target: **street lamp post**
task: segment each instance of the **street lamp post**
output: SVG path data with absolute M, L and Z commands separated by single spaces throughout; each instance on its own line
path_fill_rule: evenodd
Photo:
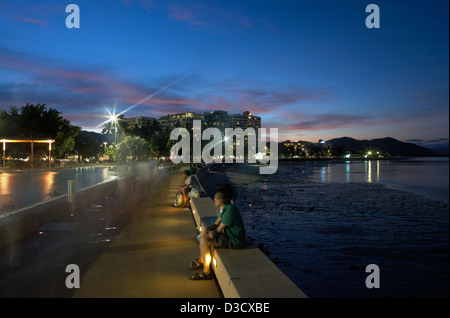
M 6 160 L 5 152 L 6 150 L 6 143 L 7 142 L 3 141 L 3 170 L 5 170 L 6 164 L 5 160 Z
M 118 124 L 119 116 L 126 112 L 125 111 L 118 114 L 117 115 L 114 108 L 114 110 L 112 114 L 109 110 L 107 110 L 108 114 L 109 115 L 105 117 L 108 119 L 97 127 L 99 127 L 105 124 L 109 134 L 112 127 L 114 128 L 114 143 L 116 147 L 117 145 L 117 138 Z M 107 125 L 109 124 L 110 126 Z
M 112 113 L 109 117 L 109 121 L 113 124 L 114 130 L 114 134 L 115 140 L 114 145 L 117 146 L 117 141 L 118 119 L 117 115 L 113 114 Z
M 114 120 L 115 128 L 115 145 L 117 145 L 117 119 Z
M 51 142 L 49 142 L 49 169 L 51 169 Z

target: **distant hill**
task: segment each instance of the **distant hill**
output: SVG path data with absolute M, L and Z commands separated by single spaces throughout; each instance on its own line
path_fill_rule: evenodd
M 358 140 L 348 137 L 342 137 L 329 140 L 333 147 L 342 147 L 353 152 L 366 152 L 370 150 L 375 150 L 385 154 L 387 153 L 394 156 L 417 157 L 436 156 L 437 154 L 431 150 L 412 143 L 406 143 L 390 137 L 370 140 Z
M 431 148 L 431 146 L 429 149 L 436 153 L 436 154 L 444 156 L 448 156 L 449 154 L 449 148 L 448 146 L 446 147 L 435 147 Z
M 94 132 L 88 131 L 81 131 L 81 133 L 80 134 L 85 136 L 90 140 L 96 141 L 97 142 L 101 144 L 104 142 L 110 142 L 114 141 L 113 136 L 111 141 L 111 135 L 106 134 L 102 134 Z

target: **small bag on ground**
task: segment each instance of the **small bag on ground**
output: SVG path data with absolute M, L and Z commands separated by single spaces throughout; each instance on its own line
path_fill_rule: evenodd
M 184 199 L 183 194 L 177 194 L 176 198 L 173 205 L 175 207 L 182 206 L 184 203 Z

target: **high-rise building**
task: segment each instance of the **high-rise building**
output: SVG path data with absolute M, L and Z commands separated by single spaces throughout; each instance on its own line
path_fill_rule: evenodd
M 228 111 L 220 110 L 210 112 L 205 112 L 201 114 L 191 112 L 181 113 L 163 116 L 158 119 L 159 124 L 164 128 L 172 129 L 176 127 L 192 127 L 192 120 L 201 120 L 202 124 L 201 126 L 202 130 L 211 127 L 219 128 L 223 135 L 225 132 L 225 128 L 241 128 L 244 130 L 248 128 L 254 128 L 257 135 L 258 130 L 261 126 L 261 118 L 248 111 L 246 111 L 241 114 L 228 114 Z
M 261 117 L 255 115 L 248 111 L 246 111 L 241 114 L 234 114 L 230 115 L 230 119 L 231 127 L 234 128 L 241 128 L 244 130 L 248 128 L 254 128 L 256 133 L 258 132 L 258 128 L 261 128 Z
M 147 124 L 151 124 L 157 120 L 155 118 L 147 117 L 139 116 L 141 117 L 125 118 L 119 120 L 126 123 L 127 123 L 129 128 L 140 128 L 147 125 Z
M 158 120 L 159 123 L 162 128 L 167 128 L 172 129 L 178 127 L 182 127 L 187 128 L 188 126 L 192 127 L 192 124 L 193 120 L 200 120 L 204 121 L 204 115 L 201 115 L 196 113 L 188 112 L 184 112 L 186 113 L 181 113 L 164 116 L 160 117 Z
M 205 112 L 204 114 L 204 118 L 205 126 L 208 127 L 212 127 L 219 128 L 220 132 L 221 131 L 223 135 L 225 131 L 225 128 L 231 128 L 230 123 L 230 116 L 229 116 L 227 111 L 219 110 L 217 110 L 213 112 Z

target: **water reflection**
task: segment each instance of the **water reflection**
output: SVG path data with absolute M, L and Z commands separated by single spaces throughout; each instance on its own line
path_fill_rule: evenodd
M 365 161 L 365 171 L 367 178 L 367 182 L 372 184 L 373 180 L 374 182 L 373 177 L 375 177 L 375 182 L 378 183 L 379 183 L 380 179 L 380 161 L 378 160 L 376 161 L 374 171 L 376 168 L 376 172 L 375 176 L 373 176 L 372 171 L 372 162 L 370 159 L 369 161 Z
M 381 161 L 377 160 L 377 182 L 381 181 L 380 180 L 380 162 Z
M 366 179 L 368 183 L 371 183 L 372 182 L 371 175 L 371 161 L 365 161 L 365 173 L 367 177 L 367 179 Z
M 71 169 L 64 169 L 51 171 L 45 170 L 11 170 L 7 172 L 0 172 L 0 214 L 37 203 L 67 193 L 67 180 L 75 180 L 75 186 L 76 190 L 80 189 L 102 182 L 113 180 L 134 173 L 137 167 L 133 168 L 128 166 L 118 166 L 116 167 L 82 167 Z M 150 168 L 148 164 L 140 168 L 146 171 Z
M 347 183 L 351 182 L 350 181 L 350 176 L 351 170 L 350 165 L 350 161 L 346 161 L 346 176 L 345 178 Z
M 321 167 L 321 182 L 324 183 L 326 182 L 326 177 L 327 171 L 325 166 Z
M 58 184 L 55 183 L 55 177 L 57 173 L 52 171 L 48 171 L 48 172 L 42 175 L 42 182 L 40 182 L 42 185 L 42 192 L 45 196 L 46 194 L 46 199 L 49 199 L 60 194 L 61 194 L 61 190 Z
M 322 168 L 321 175 L 321 182 L 342 182 L 345 180 L 346 183 L 356 182 L 379 183 L 380 181 L 380 161 L 371 161 L 369 160 L 361 162 L 347 161 L 346 160 L 344 165 L 330 164 L 326 170 Z M 338 169 L 343 166 L 345 170 Z
M 3 173 L 0 173 L 0 196 L 3 196 L 8 194 L 7 190 L 9 187 L 9 174 L 5 172 L 1 172 Z
M 398 160 L 371 160 L 332 162 L 320 167 L 316 171 L 316 179 L 323 183 L 336 182 L 342 182 L 349 183 L 353 182 L 372 183 L 382 183 L 394 188 L 424 193 L 429 196 L 443 201 L 448 203 L 448 180 L 449 162 L 447 157 L 443 159 L 439 158 L 427 159 Z

